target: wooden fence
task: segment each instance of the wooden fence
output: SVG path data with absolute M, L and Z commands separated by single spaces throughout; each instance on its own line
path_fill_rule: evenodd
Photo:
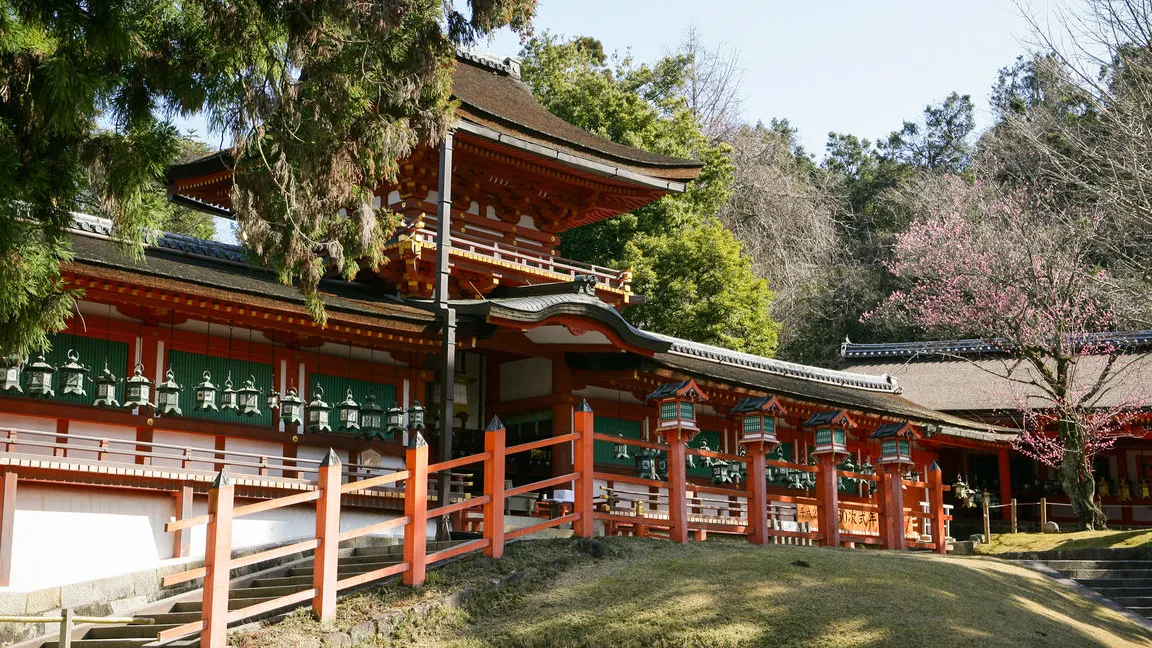
M 484 452 L 434 464 L 428 463 L 428 447 L 420 433 L 411 433 L 404 471 L 342 483 L 340 461 L 333 451 L 318 465 L 317 489 L 242 506 L 234 506 L 234 486 L 223 470 L 211 487 L 207 514 L 169 522 L 165 530 L 173 532 L 203 524 L 207 526 L 204 566 L 165 577 L 165 586 L 203 578 L 203 618 L 159 633 L 161 643 L 198 632 L 205 648 L 226 647 L 226 628 L 231 623 L 309 600 L 316 618 L 325 621 L 333 619 L 339 591 L 399 574 L 408 585 L 423 584 L 428 566 L 478 549 L 491 558 L 501 558 L 506 541 L 571 522 L 576 536 L 592 537 L 596 519 L 617 530 L 628 527 L 644 535 L 657 535 L 683 542 L 693 535 L 701 539 L 708 531 L 742 534 L 759 545 L 791 538 L 833 546 L 851 542 L 869 542 L 895 549 L 913 546 L 945 551 L 943 485 L 939 469 L 934 467 L 927 483 L 903 481 L 899 474 L 872 476 L 837 472 L 830 460 L 814 466 L 767 460 L 756 453 L 746 456 L 668 446 L 593 433 L 593 410 L 584 401 L 575 409 L 573 433 L 506 447 L 505 427 L 495 418 L 485 433 Z M 668 451 L 669 457 L 688 454 L 713 460 L 747 463 L 749 472 L 744 488 L 687 485 L 684 461 L 669 461 L 667 481 L 595 472 L 593 448 L 595 440 Z M 228 590 L 230 570 L 311 549 L 315 556 L 312 588 L 229 611 Z M 234 559 L 231 538 L 233 521 L 243 516 L 315 502 L 315 537 Z M 339 543 L 397 528 L 403 528 L 402 562 L 341 580 L 337 567 Z M 575 485 L 573 512 L 506 532 L 504 514 L 506 498 L 571 483 Z M 404 483 L 403 516 L 340 532 L 341 496 Z M 565 443 L 573 443 L 574 471 L 512 488 L 505 488 L 505 459 L 520 453 Z M 843 504 L 872 510 L 884 521 L 877 536 L 840 533 L 837 475 L 879 482 L 878 496 L 869 501 Z M 482 511 L 482 537 L 427 554 L 427 521 L 478 508 Z M 471 465 L 481 465 L 484 477 L 483 495 L 454 502 L 435 501 L 436 507 L 429 509 L 428 483 L 433 475 Z M 817 497 L 769 494 L 763 473 L 767 466 L 817 473 Z M 787 529 L 773 520 L 783 506 L 799 515 L 802 506 L 816 507 L 818 521 L 814 530 Z M 905 487 L 928 487 L 931 505 L 929 514 L 906 510 L 901 494 Z M 931 518 L 932 542 L 907 541 L 904 518 L 909 515 Z M 649 502 L 650 508 L 619 509 L 620 502 Z M 595 496 L 595 480 L 607 481 L 602 497 Z

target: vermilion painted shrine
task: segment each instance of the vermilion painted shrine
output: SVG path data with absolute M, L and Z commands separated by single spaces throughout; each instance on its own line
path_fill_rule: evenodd
M 330 323 L 322 329 L 308 315 L 298 292 L 249 262 L 241 248 L 175 235 L 162 235 L 140 263 L 125 256 L 104 220 L 77 215 L 73 236 L 76 258 L 64 268 L 67 284 L 85 290 L 77 312 L 44 357 L 9 362 L 0 403 L 0 583 L 10 592 L 47 591 L 69 583 L 162 568 L 169 584 L 205 577 L 204 621 L 162 630 L 165 638 L 205 629 L 206 645 L 219 645 L 223 625 L 246 614 L 226 614 L 228 569 L 299 551 L 316 551 L 315 582 L 249 613 L 310 601 L 320 616 L 331 615 L 337 590 L 394 574 L 418 584 L 429 564 L 475 549 L 499 557 L 505 540 L 569 523 L 579 535 L 610 533 L 662 536 L 681 542 L 715 533 L 745 536 L 751 541 L 946 550 L 950 503 L 940 466 L 951 482 L 962 455 L 1006 453 L 1010 432 L 908 401 L 893 377 L 799 365 L 637 330 L 618 311 L 635 300 L 628 273 L 556 257 L 564 231 L 618 215 L 684 188 L 701 165 L 614 144 L 565 123 L 539 106 L 518 78 L 517 63 L 461 54 L 453 88 L 460 105 L 453 140 L 449 290 L 457 321 L 451 421 L 442 415 L 442 324 L 434 303 L 441 149 L 423 148 L 402 163 L 397 183 L 379 188 L 378 201 L 405 216 L 380 269 L 364 268 L 354 282 L 329 279 L 320 284 Z M 215 154 L 170 170 L 171 199 L 214 213 L 228 214 L 233 161 Z M 389 536 L 404 543 L 402 563 L 366 575 L 340 576 L 338 542 Z M 467 543 L 426 555 L 425 542 L 441 518 L 477 535 Z M 441 455 L 442 429 L 453 430 L 452 457 Z M 438 477 L 453 484 L 448 502 L 438 497 Z M 240 559 L 239 551 L 272 547 L 271 551 Z

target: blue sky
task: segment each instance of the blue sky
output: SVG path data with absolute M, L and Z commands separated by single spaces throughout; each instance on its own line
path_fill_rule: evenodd
M 821 158 L 828 131 L 846 132 L 874 140 L 900 128 L 903 120 L 918 118 L 926 104 L 939 101 L 952 91 L 971 95 L 976 105 L 978 129 L 988 126 L 987 99 L 998 70 L 1029 49 L 1033 39 L 1022 12 L 1013 0 L 969 0 L 963 4 L 938 0 L 818 0 L 778 2 L 742 0 L 539 0 L 538 30 L 570 36 L 594 36 L 603 42 L 607 51 L 630 52 L 639 60 L 652 60 L 675 48 L 688 28 L 695 26 L 706 44 L 738 50 L 744 71 L 743 114 L 748 122 L 786 117 L 798 130 L 806 148 Z M 506 30 L 480 46 L 493 53 L 515 56 L 521 47 L 517 36 Z M 1031 0 L 1030 12 L 1044 19 L 1054 9 L 1074 0 Z M 205 136 L 204 121 L 194 118 L 180 124 Z

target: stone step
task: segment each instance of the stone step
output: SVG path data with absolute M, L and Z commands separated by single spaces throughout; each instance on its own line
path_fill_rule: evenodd
M 1142 606 L 1130 607 L 1126 606 L 1128 610 L 1147 618 L 1152 618 L 1152 607 L 1148 606 Z
M 1073 578 L 1078 582 L 1086 587 L 1096 590 L 1103 588 L 1152 588 L 1152 578 L 1089 578 L 1085 579 Z
M 1099 587 L 1092 589 L 1103 596 L 1113 599 L 1120 597 L 1140 597 L 1148 595 L 1152 595 L 1152 589 L 1141 587 Z
M 1152 569 L 1115 569 L 1083 568 L 1074 568 L 1070 569 L 1060 569 L 1059 571 L 1069 577 L 1077 580 L 1098 579 L 1115 579 L 1119 578 L 1130 579 L 1144 579 L 1152 581 Z
M 395 554 L 355 555 L 345 558 L 340 558 L 337 563 L 339 567 L 363 564 L 371 564 L 390 561 L 393 562 L 400 562 L 403 554 L 397 553 Z
M 201 619 L 200 608 L 198 607 L 193 611 L 173 611 L 162 613 L 155 613 L 136 615 L 136 616 L 154 619 L 157 625 L 166 624 L 170 624 L 179 625 L 199 620 Z M 195 605 L 200 606 L 199 601 Z
M 279 597 L 251 598 L 237 598 L 230 596 L 228 603 L 228 610 L 234 610 L 273 600 Z M 172 612 L 192 612 L 197 614 L 192 620 L 199 620 L 202 609 L 202 601 L 188 601 L 175 603 L 172 608 Z
M 313 576 L 307 575 L 305 576 L 290 576 L 282 577 L 262 578 L 252 581 L 252 586 L 257 587 L 296 586 L 300 586 L 302 590 L 311 587 L 313 583 Z
M 309 586 L 300 587 L 291 585 L 281 585 L 279 586 L 270 586 L 262 587 L 248 586 L 241 588 L 230 590 L 229 594 L 229 598 L 241 599 L 260 598 L 275 598 L 295 593 L 304 589 L 308 589 Z
M 402 556 L 403 552 L 403 544 L 396 544 L 394 545 L 382 545 L 359 547 L 354 549 L 353 553 L 357 556 L 382 555 L 387 555 Z M 427 543 L 426 549 L 427 553 L 431 553 L 457 545 L 464 541 L 457 540 L 455 541 L 431 542 Z
M 1107 596 L 1113 601 L 1125 607 L 1131 608 L 1148 607 L 1152 607 L 1152 590 L 1145 591 L 1139 596 Z
M 353 565 L 338 565 L 337 568 L 338 575 L 342 577 L 355 575 L 397 564 L 399 561 L 381 561 L 383 562 L 361 563 Z M 310 576 L 314 573 L 314 568 L 310 566 L 290 569 L 288 573 L 289 576 Z
M 91 628 L 85 635 L 84 639 L 142 638 L 149 637 L 154 639 L 162 631 L 176 627 L 178 624 L 151 624 L 144 625 L 98 626 Z
M 1152 570 L 1152 560 L 1095 560 L 1088 559 L 1084 560 L 1044 560 L 1040 562 L 1057 571 L 1065 571 L 1083 569 L 1127 569 Z

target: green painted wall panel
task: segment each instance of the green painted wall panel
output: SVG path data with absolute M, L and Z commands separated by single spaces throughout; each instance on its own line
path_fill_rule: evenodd
M 700 449 L 705 442 L 711 451 L 720 452 L 720 432 L 701 430 L 688 445 L 692 448 Z M 687 475 L 694 477 L 701 477 L 710 478 L 712 474 L 711 468 L 704 463 L 704 457 L 694 456 L 696 467 L 687 469 Z
M 641 439 L 642 422 L 606 417 L 594 416 L 594 432 L 613 436 L 622 435 L 626 438 L 635 439 Z M 634 466 L 634 459 L 616 459 L 614 453 L 613 444 L 597 440 L 594 445 L 594 463 L 630 466 Z M 630 458 L 638 448 L 629 445 L 629 452 Z
M 168 352 L 168 366 L 174 373 L 176 382 L 182 387 L 179 398 L 180 407 L 185 417 L 207 420 L 266 426 L 272 426 L 273 416 L 264 405 L 263 397 L 273 385 L 273 368 L 271 364 L 267 364 L 187 352 L 173 350 Z M 201 381 L 205 370 L 211 372 L 211 380 L 217 387 L 217 407 L 221 402 L 221 395 L 230 372 L 234 389 L 240 389 L 249 375 L 253 376 L 255 386 L 261 390 L 260 412 L 259 416 L 248 416 L 233 412 L 202 410 L 195 409 L 195 388 Z
M 78 362 L 90 369 L 85 385 L 86 396 L 63 394 L 59 373 L 53 374 L 52 383 L 56 396 L 50 400 L 78 404 L 91 405 L 95 398 L 95 384 L 93 380 L 102 372 L 105 365 L 105 359 L 110 370 L 120 381 L 117 386 L 117 400 L 123 402 L 125 390 L 123 382 L 128 362 L 128 344 L 124 342 L 60 333 L 50 335 L 52 349 L 44 354 L 47 363 L 57 368 L 68 362 L 67 354 L 70 349 L 76 350 L 79 356 Z M 22 386 L 27 396 L 28 376 L 26 372 L 21 375 Z M 36 354 L 31 354 L 28 365 L 36 360 Z
M 354 435 L 355 432 L 338 429 L 339 419 L 335 407 L 339 403 L 345 400 L 348 388 L 351 388 L 354 400 L 361 405 L 365 403 L 366 397 L 370 392 L 375 395 L 377 404 L 385 410 L 393 406 L 396 401 L 395 394 L 395 386 L 387 384 L 376 383 L 345 377 L 320 374 L 310 374 L 307 391 L 301 397 L 305 399 L 305 406 L 312 400 L 312 388 L 318 384 L 323 389 L 325 402 L 331 407 L 331 413 L 329 419 L 333 433 Z

